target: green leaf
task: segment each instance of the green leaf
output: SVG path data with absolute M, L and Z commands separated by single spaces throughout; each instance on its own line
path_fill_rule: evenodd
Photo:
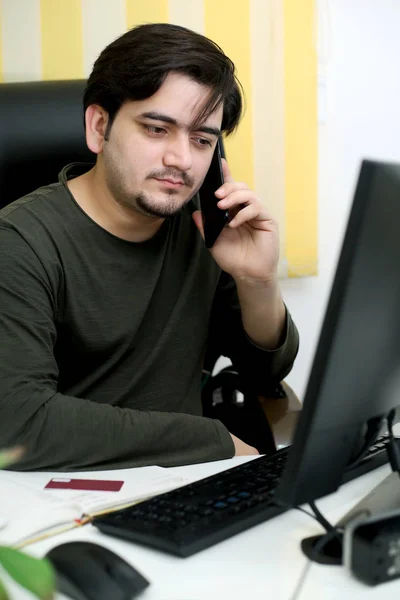
M 9 600 L 9 597 L 5 588 L 1 580 L 0 581 L 0 600 Z
M 15 581 L 39 598 L 41 600 L 52 600 L 55 588 L 55 576 L 53 568 L 50 562 L 46 559 L 38 559 L 15 549 L 2 546 L 0 546 L 0 562 L 4 568 Z
M 16 447 L 6 450 L 0 451 L 0 469 L 4 468 L 20 459 L 24 451 L 23 447 Z

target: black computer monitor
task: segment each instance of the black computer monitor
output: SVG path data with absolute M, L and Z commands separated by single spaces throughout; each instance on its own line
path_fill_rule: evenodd
M 315 500 L 336 490 L 340 485 L 347 465 L 353 461 L 363 445 L 368 445 L 374 440 L 362 439 L 377 435 L 377 428 L 392 409 L 400 405 L 400 389 L 396 383 L 400 378 L 400 165 L 366 160 L 362 165 L 338 264 L 305 395 L 304 402 L 284 472 L 276 492 L 276 499 L 290 506 L 295 506 Z

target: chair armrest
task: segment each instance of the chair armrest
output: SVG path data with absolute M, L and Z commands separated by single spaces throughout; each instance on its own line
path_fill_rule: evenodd
M 270 398 L 262 396 L 258 397 L 259 402 L 268 421 L 277 450 L 284 446 L 291 445 L 294 431 L 302 406 L 301 402 L 292 389 L 284 380 L 281 384 L 285 392 L 284 398 Z

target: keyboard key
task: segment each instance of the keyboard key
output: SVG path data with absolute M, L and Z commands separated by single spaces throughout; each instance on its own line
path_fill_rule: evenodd
M 242 491 L 237 494 L 238 497 L 242 498 L 246 498 L 250 497 L 250 493 L 246 492 L 247 491 Z

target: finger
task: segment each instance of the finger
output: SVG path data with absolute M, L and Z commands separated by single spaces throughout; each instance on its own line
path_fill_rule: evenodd
M 224 183 L 215 193 L 216 196 L 221 199 L 225 197 L 236 190 L 242 189 L 247 190 L 250 192 L 249 188 L 247 184 L 243 182 L 230 182 L 228 183 Z
M 259 207 L 252 204 L 245 207 L 237 213 L 233 219 L 229 223 L 229 227 L 235 228 L 240 226 L 247 222 L 253 221 L 254 226 L 257 221 L 257 227 L 261 229 L 272 229 L 273 225 L 272 219 L 263 219 L 260 215 Z
M 224 181 L 227 182 L 234 182 L 234 180 L 229 168 L 228 164 L 225 158 L 221 158 L 221 162 L 223 171 Z
M 204 241 L 204 232 L 202 214 L 200 210 L 199 210 L 192 212 L 192 216 L 193 220 L 203 239 Z
M 250 204 L 260 203 L 254 193 L 247 189 L 238 190 L 232 191 L 229 195 L 222 199 L 217 202 L 217 206 L 222 209 L 226 209 L 238 205 L 242 205 L 246 206 Z
M 237 207 L 242 210 L 245 206 L 256 205 L 260 220 L 271 220 L 272 216 L 265 206 L 253 192 L 249 192 L 249 190 L 239 190 L 232 193 L 227 197 L 217 203 L 217 206 L 223 210 L 231 209 Z
M 237 227 L 242 225 L 247 222 L 254 220 L 257 216 L 258 212 L 253 205 L 249 205 L 236 213 L 234 217 L 229 221 L 229 227 L 233 228 L 237 228 Z

